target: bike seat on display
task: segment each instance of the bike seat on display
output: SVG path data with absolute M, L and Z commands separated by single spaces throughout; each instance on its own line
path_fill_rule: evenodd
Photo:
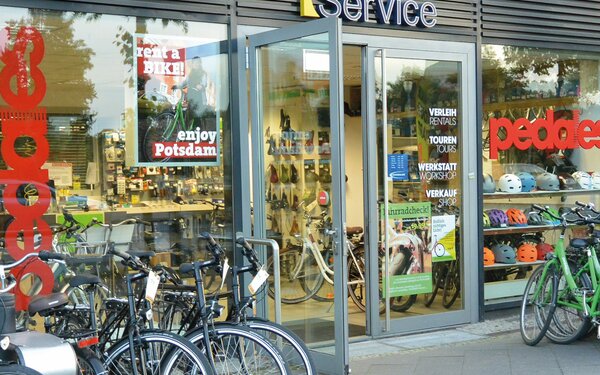
M 66 305 L 68 302 L 68 296 L 64 293 L 54 293 L 44 296 L 40 296 L 34 297 L 31 301 L 29 305 L 28 311 L 30 316 L 34 316 L 37 312 L 42 316 L 46 316 L 52 309 Z
M 358 227 L 347 227 L 346 230 L 348 236 L 351 236 L 363 233 L 363 229 L 364 228 L 356 226 Z
M 74 287 L 78 287 L 84 285 L 94 285 L 101 284 L 102 282 L 100 278 L 98 276 L 89 274 L 79 274 L 81 275 L 74 276 L 69 282 L 70 286 Z
M 594 243 L 593 242 L 591 239 L 574 238 L 576 239 L 570 239 L 570 247 L 580 249 L 584 248 Z

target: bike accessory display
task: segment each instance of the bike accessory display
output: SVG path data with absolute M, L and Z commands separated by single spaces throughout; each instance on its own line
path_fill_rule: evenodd
M 557 176 L 551 173 L 545 172 L 536 177 L 536 181 L 538 189 L 548 191 L 560 191 L 560 184 Z
M 592 189 L 593 185 L 592 176 L 586 172 L 582 171 L 577 171 L 572 174 L 572 176 L 575 180 L 581 187 L 583 189 Z
M 591 176 L 592 180 L 592 189 L 600 189 L 600 172 L 593 172 Z
M 515 264 L 516 262 L 516 254 L 514 248 L 507 244 L 500 243 L 492 246 L 492 251 L 494 255 L 496 263 Z
M 290 182 L 295 184 L 296 183 L 297 183 L 299 178 L 297 169 L 294 163 L 292 163 L 290 169 L 291 174 L 290 177 Z
M 287 184 L 290 180 L 289 176 L 288 169 L 285 165 L 286 164 L 281 164 L 280 169 L 281 173 L 280 174 L 279 181 L 284 184 Z
M 536 245 L 537 256 L 537 260 L 546 260 L 548 255 L 549 254 L 553 254 L 554 250 L 553 246 L 547 243 L 543 242 L 540 243 Z
M 542 211 L 541 216 L 545 223 L 549 225 L 558 225 L 560 224 L 560 220 L 556 218 L 560 217 L 559 211 L 554 208 L 550 207 L 546 207 L 547 212 L 543 212 Z
M 493 252 L 488 247 L 484 247 L 483 250 L 483 258 L 484 266 L 488 266 L 496 264 L 495 263 L 495 257 Z
M 537 259 L 538 255 L 536 246 L 530 243 L 523 243 L 518 247 L 517 252 L 517 260 L 521 262 L 535 262 Z
M 513 208 L 509 208 L 506 212 L 508 219 L 508 221 L 509 225 L 514 226 L 526 226 L 527 224 L 527 218 L 523 212 L 523 211 Z
M 529 173 L 525 172 L 518 172 L 517 175 L 521 181 L 522 187 L 521 191 L 524 192 L 530 192 L 536 189 L 537 185 L 535 177 Z
M 519 177 L 513 174 L 503 174 L 498 181 L 498 190 L 505 193 L 517 193 L 521 192 L 522 188 L 521 179 L 520 181 Z
M 541 216 L 539 212 L 532 210 L 528 209 L 525 214 L 527 217 L 527 223 L 530 225 L 545 225 L 546 223 L 542 217 Z
M 273 164 L 269 165 L 270 181 L 272 183 L 278 183 L 279 181 L 277 170 Z
M 565 173 L 563 172 L 558 175 L 560 190 L 572 190 L 581 189 L 581 187 L 575 180 L 572 176 L 571 174 Z
M 505 212 L 501 210 L 497 209 L 492 209 L 487 211 L 488 216 L 492 227 L 502 227 L 507 225 L 508 223 L 508 218 Z
M 486 174 L 483 175 L 483 192 L 486 193 L 495 193 L 496 189 L 496 185 L 492 176 L 492 175 L 486 173 Z

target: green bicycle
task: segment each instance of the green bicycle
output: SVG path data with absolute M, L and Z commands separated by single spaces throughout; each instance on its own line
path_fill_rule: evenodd
M 521 336 L 526 344 L 534 346 L 546 335 L 553 342 L 564 344 L 573 342 L 589 331 L 592 324 L 598 325 L 600 295 L 598 291 L 600 270 L 600 264 L 596 255 L 595 248 L 600 242 L 593 228 L 595 223 L 600 223 L 600 213 L 594 210 L 592 205 L 587 205 L 577 202 L 577 206 L 559 217 L 553 214 L 546 208 L 534 204 L 533 208 L 540 212 L 544 212 L 560 222 L 561 230 L 559 239 L 555 246 L 554 254 L 549 255 L 544 267 L 538 267 L 532 274 L 526 287 L 521 306 L 520 326 Z M 593 235 L 587 239 L 572 239 L 567 248 L 563 241 L 568 224 L 575 225 L 588 225 Z M 594 218 L 583 214 L 595 213 Z

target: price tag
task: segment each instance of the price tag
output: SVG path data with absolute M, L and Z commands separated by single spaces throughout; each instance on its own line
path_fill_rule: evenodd
M 154 300 L 157 292 L 160 281 L 160 276 L 158 276 L 155 272 L 151 271 L 150 271 L 147 278 L 145 297 L 151 304 Z
M 269 275 L 267 271 L 266 272 L 264 268 L 261 268 L 251 282 L 248 287 L 249 290 L 251 294 L 255 294 L 258 290 L 265 282 L 268 279 Z
M 228 258 L 225 258 L 222 267 L 221 284 L 219 290 L 222 290 L 227 275 L 230 268 L 229 264 L 228 263 Z

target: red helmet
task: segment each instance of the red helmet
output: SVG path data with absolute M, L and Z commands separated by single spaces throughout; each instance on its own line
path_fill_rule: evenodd
M 546 260 L 547 253 L 548 254 L 554 253 L 554 249 L 552 245 L 543 242 L 536 245 L 537 253 L 537 259 L 540 260 Z
M 530 243 L 525 243 L 521 245 L 520 245 L 518 249 L 517 250 L 517 257 L 518 261 L 523 262 L 532 262 L 536 261 L 538 256 L 538 252 L 536 246 Z
M 485 247 L 483 249 L 483 256 L 484 266 L 486 266 L 495 264 L 495 258 L 494 254 L 489 248 Z
M 527 218 L 523 212 L 523 211 L 513 208 L 511 208 L 506 211 L 506 214 L 508 218 L 508 222 L 510 226 L 526 226 L 527 224 Z

